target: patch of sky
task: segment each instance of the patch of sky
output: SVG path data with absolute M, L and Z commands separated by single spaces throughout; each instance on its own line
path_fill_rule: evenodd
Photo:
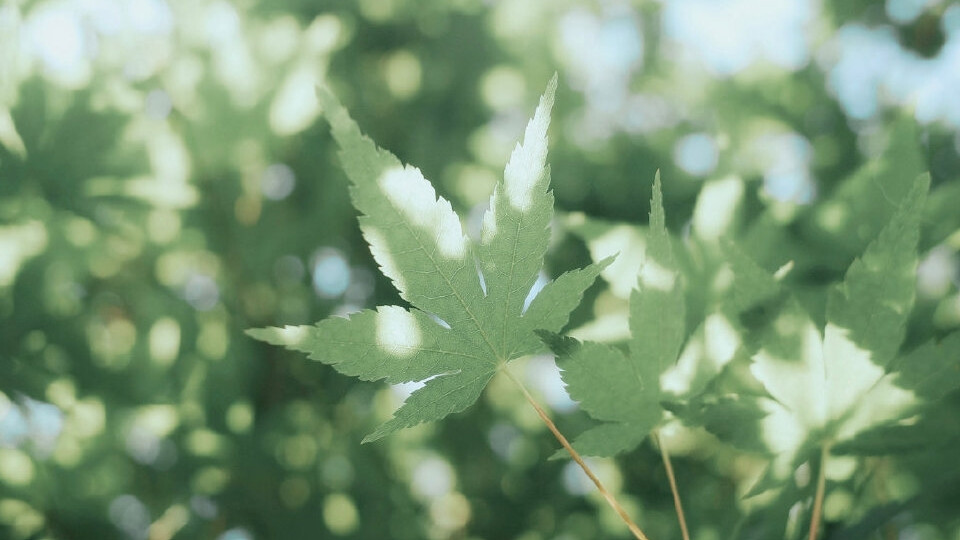
M 53 404 L 24 397 L 22 407 L 26 412 L 30 429 L 30 438 L 37 456 L 47 457 L 52 453 L 64 425 L 64 413 Z
M 156 37 L 167 37 L 172 33 L 174 26 L 173 12 L 166 0 L 87 0 L 78 2 L 51 2 L 41 3 L 27 13 L 25 28 L 26 54 L 38 60 L 45 70 L 46 75 L 55 82 L 70 88 L 78 88 L 87 84 L 92 74 L 90 62 L 98 57 L 103 48 L 118 45 L 129 48 L 133 43 Z M 109 41 L 119 36 L 119 42 Z
M 48 73 L 60 82 L 69 86 L 81 86 L 87 82 L 89 76 L 87 60 L 94 55 L 95 45 L 91 40 L 91 35 L 83 25 L 82 16 L 74 6 L 63 6 L 43 5 L 31 13 L 26 22 L 27 37 L 30 51 L 42 64 Z
M 860 24 L 851 24 L 841 28 L 835 37 L 825 45 L 820 54 L 821 63 L 828 74 L 828 86 L 848 115 L 857 120 L 867 120 L 876 116 L 883 106 L 910 107 L 916 120 L 923 123 L 943 122 L 953 127 L 960 127 L 960 101 L 955 99 L 956 89 L 960 84 L 960 6 L 954 5 L 947 9 L 941 18 L 946 41 L 937 55 L 931 58 L 923 58 L 899 45 L 895 31 L 890 27 L 871 28 Z
M 375 277 L 368 267 L 361 266 L 355 266 L 350 269 L 350 282 L 344 293 L 345 301 L 361 304 L 365 303 L 373 294 L 375 285 Z
M 573 495 L 585 495 L 592 492 L 596 487 L 579 466 L 575 462 L 571 461 L 564 465 L 562 473 L 562 482 L 564 487 L 567 492 Z M 591 469 L 595 468 L 597 463 L 595 459 L 588 458 L 583 459 Z
M 292 192 L 296 183 L 296 179 L 295 174 L 289 166 L 281 163 L 276 163 L 265 168 L 261 178 L 261 191 L 266 198 L 273 200 L 282 200 L 289 196 Z
M 517 428 L 511 424 L 498 422 L 489 429 L 488 436 L 488 442 L 492 450 L 500 457 L 505 460 L 509 459 L 517 441 L 519 440 L 521 434 Z
M 191 273 L 187 279 L 183 287 L 183 297 L 193 308 L 199 311 L 207 311 L 216 306 L 219 301 L 219 289 L 214 278 L 206 274 L 200 273 Z
M 581 7 L 574 8 L 561 18 L 559 24 L 559 47 L 570 71 L 571 85 L 583 91 L 590 106 L 608 112 L 615 112 L 626 97 L 629 79 L 633 73 L 641 67 L 643 58 L 643 36 L 635 13 L 626 5 L 610 6 L 605 13 L 598 15 L 588 9 Z
M 665 97 L 652 94 L 639 93 L 629 97 L 626 104 L 624 113 L 620 118 L 620 123 L 627 132 L 644 134 L 651 133 L 676 125 L 679 120 L 679 115 L 674 102 Z
M 912 22 L 924 12 L 930 8 L 940 4 L 941 0 L 886 0 L 886 11 L 889 18 L 893 21 L 899 24 L 908 24 Z
M 145 99 L 145 112 L 149 117 L 162 120 L 168 116 L 172 110 L 172 102 L 170 96 L 166 91 L 159 89 L 154 89 L 148 93 Z
M 573 140 L 581 145 L 608 138 L 622 125 L 627 109 L 636 108 L 631 102 L 629 87 L 631 79 L 643 67 L 644 41 L 639 15 L 626 2 L 607 2 L 600 13 L 581 7 L 572 8 L 559 19 L 555 45 L 558 56 L 565 65 L 570 85 L 583 93 L 586 102 L 585 111 L 573 117 L 568 128 Z M 634 123 L 637 115 L 633 114 Z
M 228 530 L 219 535 L 216 540 L 254 540 L 253 534 L 245 528 L 237 527 Z
M 693 133 L 685 136 L 678 141 L 674 149 L 674 160 L 679 167 L 689 174 L 696 176 L 705 176 L 714 171 L 718 163 L 719 153 L 717 144 L 714 138 L 705 133 Z
M 761 157 L 760 167 L 763 173 L 763 191 L 777 201 L 807 204 L 813 201 L 816 195 L 816 186 L 810 168 L 813 155 L 812 147 L 807 139 L 796 133 L 789 132 L 776 134 L 766 133 L 755 138 L 751 143 L 756 155 Z
M 19 447 L 29 442 L 35 456 L 42 459 L 48 457 L 53 451 L 64 426 L 64 413 L 54 405 L 46 402 L 35 400 L 24 396 L 18 399 L 19 403 L 14 403 L 4 394 L 0 393 L 0 446 L 11 447 Z
M 149 510 L 135 495 L 125 494 L 114 499 L 109 505 L 108 514 L 114 525 L 124 533 L 127 538 L 138 540 L 147 540 L 148 532 L 151 521 Z
M 577 406 L 567 393 L 558 368 L 551 356 L 542 355 L 531 358 L 525 367 L 524 375 L 529 385 L 537 389 L 551 408 L 556 411 L 567 412 L 575 410 Z
M 733 0 L 722 2 L 711 0 L 675 0 L 664 4 L 663 25 L 666 36 L 678 44 L 714 74 L 722 76 L 733 75 L 760 61 L 766 61 L 785 69 L 795 70 L 804 67 L 810 55 L 808 29 L 817 14 L 816 3 L 805 0 Z
M 550 281 L 547 275 L 542 270 L 526 296 L 523 306 L 522 311 L 524 314 L 535 298 Z M 483 285 L 484 294 L 486 294 L 486 287 L 484 282 Z
M 391 385 L 390 388 L 393 394 L 398 400 L 404 401 L 415 391 L 425 386 L 426 381 L 411 381 L 409 382 L 399 383 Z
M 323 247 L 313 256 L 311 264 L 311 272 L 314 289 L 318 296 L 325 298 L 337 298 L 344 294 L 350 285 L 351 279 L 351 271 L 345 255 L 338 249 L 331 247 Z
M 952 285 L 960 285 L 960 258 L 954 249 L 946 245 L 939 245 L 928 252 L 919 263 L 917 270 L 917 291 L 924 298 L 939 298 L 948 294 Z
M 445 460 L 436 456 L 427 456 L 420 461 L 414 466 L 411 476 L 411 491 L 423 499 L 427 500 L 439 498 L 451 492 L 455 484 L 455 476 L 452 466 Z
M 7 447 L 16 447 L 23 443 L 28 437 L 30 432 L 29 424 L 26 417 L 18 407 L 7 399 L 5 395 L 0 394 L 0 446 Z

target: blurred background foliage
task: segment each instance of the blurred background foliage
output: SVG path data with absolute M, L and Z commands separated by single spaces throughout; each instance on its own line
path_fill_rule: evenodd
M 362 447 L 359 443 L 412 389 L 356 383 L 302 357 L 253 342 L 241 332 L 255 326 L 305 323 L 400 299 L 377 270 L 359 234 L 341 170 L 313 93 L 317 82 L 333 86 L 367 134 L 430 177 L 475 230 L 490 191 L 551 73 L 561 74 L 550 149 L 555 194 L 568 234 L 558 235 L 545 276 L 584 263 L 613 222 L 645 224 L 654 170 L 662 169 L 668 227 L 678 235 L 690 229 L 698 194 L 711 188 L 702 217 L 726 201 L 737 208 L 731 230 L 751 256 L 771 271 L 794 259 L 791 278 L 813 313 L 823 313 L 824 284 L 834 282 L 892 214 L 884 190 L 904 189 L 918 172 L 930 170 L 934 185 L 924 220 L 917 302 L 906 346 L 960 327 L 957 254 L 960 249 L 960 6 L 941 0 L 594 0 L 238 0 L 6 0 L 0 8 L 0 537 L 15 539 L 506 538 L 563 540 L 626 537 L 626 531 L 572 464 L 549 458 L 557 444 L 513 389 L 496 385 L 467 413 Z M 937 448 L 877 459 L 869 478 L 842 476 L 826 506 L 827 534 L 845 538 L 960 539 L 960 466 L 949 456 L 959 439 L 960 398 L 953 396 L 926 421 L 943 437 Z M 788 526 L 764 516 L 796 520 L 796 495 L 744 498 L 765 458 L 734 452 L 702 431 L 674 426 L 671 444 L 695 539 L 776 538 Z M 669 492 L 655 449 L 648 444 L 620 459 L 591 462 L 653 539 L 678 537 Z M 535 357 L 519 367 L 571 435 L 590 424 L 564 393 L 551 357 Z M 571 324 L 583 329 L 623 306 L 615 278 L 594 288 Z

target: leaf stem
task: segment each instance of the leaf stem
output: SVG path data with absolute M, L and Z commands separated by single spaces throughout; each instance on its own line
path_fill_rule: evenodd
M 556 426 L 543 409 L 518 378 L 513 375 L 505 366 L 503 371 L 520 389 L 528 401 L 536 411 L 539 416 L 556 438 L 595 485 L 612 509 L 619 515 L 637 540 L 650 540 L 632 520 L 613 495 L 607 490 L 578 453 Z
M 825 476 L 825 467 L 830 451 L 830 444 L 827 442 L 822 445 L 821 457 L 819 467 L 816 492 L 813 505 L 813 511 L 811 519 L 809 540 L 817 540 L 819 529 L 825 492 L 826 477 Z
M 679 523 L 683 540 L 690 540 L 689 533 L 673 469 L 671 460 L 667 449 L 663 441 L 658 432 L 654 432 L 653 436 L 659 446 L 671 489 L 673 497 L 675 508 Z

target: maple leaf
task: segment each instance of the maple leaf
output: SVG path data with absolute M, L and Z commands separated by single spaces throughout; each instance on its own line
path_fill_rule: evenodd
M 464 236 L 459 217 L 416 168 L 406 165 L 365 137 L 334 95 L 324 88 L 317 90 L 321 105 L 340 149 L 340 158 L 350 182 L 353 204 L 360 211 L 359 224 L 378 266 L 412 307 L 383 306 L 344 318 L 331 318 L 312 325 L 248 330 L 254 338 L 300 351 L 346 375 L 370 381 L 383 380 L 389 383 L 425 381 L 387 421 L 363 440 L 374 441 L 395 431 L 462 411 L 474 403 L 495 373 L 511 360 L 543 350 L 534 329 L 559 331 L 607 261 L 564 274 L 546 285 L 526 306 L 527 298 L 539 274 L 548 245 L 553 208 L 549 169 L 546 163 L 547 135 L 557 78 L 553 77 L 525 131 L 522 144 L 518 143 L 491 198 L 490 207 L 483 218 L 479 243 Z
M 644 259 L 639 268 L 637 287 L 630 292 L 628 353 L 606 344 L 578 340 L 546 331 L 537 332 L 554 352 L 569 394 L 592 417 L 603 422 L 581 434 L 574 442 L 574 447 L 583 454 L 608 456 L 631 449 L 639 444 L 663 420 L 661 376 L 675 364 L 685 337 L 685 316 L 682 281 L 665 224 L 659 172 L 654 183 Z
M 920 138 L 917 125 L 913 118 L 905 115 L 894 122 L 888 139 L 878 151 L 878 157 L 868 161 L 839 183 L 826 199 L 820 202 L 800 225 L 807 232 L 807 241 L 818 247 L 830 247 L 826 252 L 816 254 L 828 260 L 846 261 L 862 252 L 869 242 L 874 239 L 888 222 L 895 211 L 895 205 L 890 202 L 904 200 L 911 188 L 911 181 L 926 170 L 924 154 L 918 142 Z
M 886 225 L 861 256 L 850 265 L 843 282 L 833 287 L 828 294 L 825 326 L 822 333 L 795 299 L 789 299 L 763 332 L 750 369 L 771 396 L 758 402 L 767 414 L 761 421 L 764 441 L 775 458 L 767 474 L 752 491 L 759 492 L 780 482 L 815 449 L 836 446 L 856 447 L 848 442 L 876 427 L 904 419 L 957 386 L 956 354 L 960 340 L 951 335 L 940 345 L 929 343 L 904 356 L 898 356 L 907 320 L 914 301 L 920 218 L 929 184 L 928 174 L 917 177 Z

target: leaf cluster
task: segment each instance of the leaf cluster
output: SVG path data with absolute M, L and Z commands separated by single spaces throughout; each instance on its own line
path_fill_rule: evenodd
M 326 88 L 319 89 L 320 101 L 338 145 L 364 236 L 376 261 L 410 307 L 385 306 L 305 326 L 250 330 L 251 337 L 302 352 L 348 376 L 391 383 L 423 382 L 389 420 L 364 439 L 371 442 L 402 428 L 440 419 L 470 407 L 497 372 L 505 371 L 508 362 L 549 348 L 555 355 L 568 393 L 597 424 L 580 433 L 569 452 L 609 457 L 633 449 L 663 429 L 702 429 L 736 449 L 767 458 L 769 464 L 746 496 L 776 489 L 784 497 L 798 496 L 792 480 L 803 464 L 816 463 L 822 477 L 831 454 L 861 457 L 918 448 L 938 440 L 936 431 L 914 421 L 960 385 L 960 332 L 903 351 L 908 319 L 914 303 L 918 250 L 930 181 L 926 175 L 874 186 L 867 171 L 856 174 L 834 197 L 866 216 L 876 233 L 838 281 L 822 286 L 822 303 L 811 303 L 809 291 L 790 280 L 794 260 L 770 272 L 749 255 L 759 237 L 709 225 L 717 190 L 704 189 L 695 211 L 693 234 L 681 240 L 667 232 L 660 175 L 654 180 L 648 227 L 637 229 L 580 218 L 570 221 L 570 230 L 585 239 L 596 263 L 561 275 L 534 292 L 548 246 L 553 210 L 546 135 L 557 78 L 553 78 L 490 199 L 478 239 L 465 236 L 459 217 L 416 168 L 406 165 L 363 135 L 337 99 Z M 595 278 L 602 274 L 622 301 L 623 311 L 566 335 L 559 333 Z M 880 204 L 886 218 L 869 213 Z M 869 201 L 855 198 L 864 191 L 872 194 Z M 612 245 L 622 258 L 613 263 Z

